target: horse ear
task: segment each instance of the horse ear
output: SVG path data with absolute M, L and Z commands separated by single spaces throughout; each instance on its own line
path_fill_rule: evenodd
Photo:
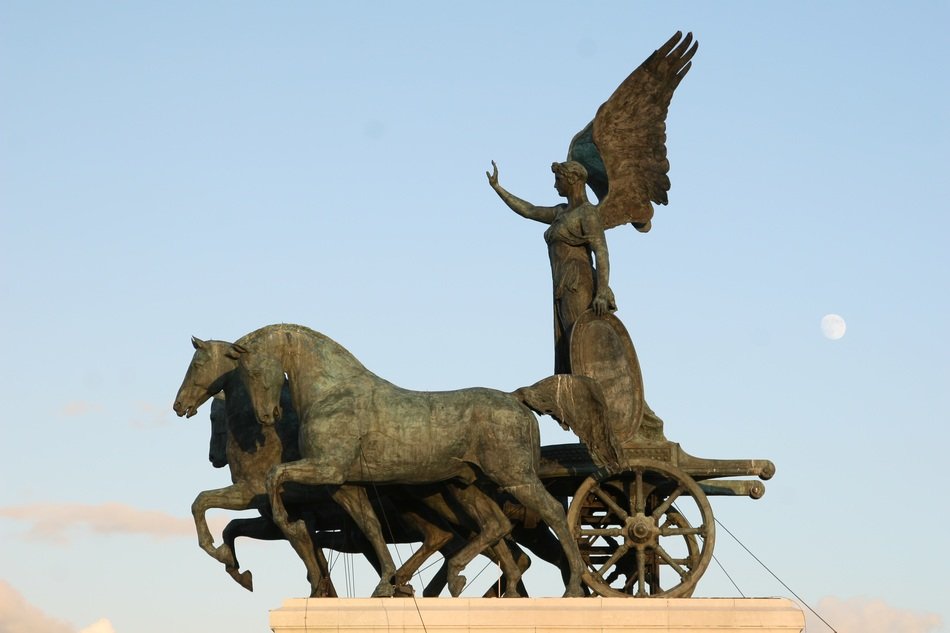
M 247 349 L 241 345 L 236 343 L 232 343 L 228 351 L 225 355 L 229 358 L 234 360 L 238 360 L 241 355 L 249 353 Z
M 200 349 L 204 349 L 205 345 L 204 341 L 192 335 L 191 340 L 193 346 L 196 350 Z

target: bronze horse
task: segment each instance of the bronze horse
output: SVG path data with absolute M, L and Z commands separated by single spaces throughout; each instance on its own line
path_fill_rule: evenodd
M 237 361 L 230 355 L 231 343 L 220 341 L 202 341 L 193 337 L 192 343 L 196 350 L 174 404 L 175 413 L 191 417 L 213 394 L 223 391 L 227 398 L 212 403 L 212 434 L 208 457 L 216 467 L 230 466 L 233 486 L 199 493 L 192 507 L 200 546 L 210 555 L 224 564 L 229 574 L 245 588 L 252 590 L 251 571 L 240 572 L 233 541 L 240 536 L 269 540 L 286 538 L 271 520 L 264 482 L 267 472 L 279 462 L 299 459 L 297 440 L 298 422 L 286 386 L 282 388 L 281 403 L 286 414 L 278 425 L 266 427 L 257 424 L 246 390 L 236 375 Z M 426 559 L 439 549 L 448 557 L 463 547 L 465 542 L 445 521 L 445 516 L 470 535 L 469 515 L 484 511 L 478 501 L 463 506 L 460 511 L 444 500 L 438 490 L 425 491 L 425 503 L 420 503 L 419 495 L 409 495 L 392 487 L 383 487 L 371 504 L 364 488 L 348 485 L 343 491 L 319 487 L 299 493 L 294 500 L 299 519 L 307 523 L 310 536 L 309 552 L 318 562 L 321 574 L 310 577 L 312 595 L 335 595 L 321 547 L 327 547 L 338 551 L 363 553 L 380 573 L 381 579 L 374 595 L 410 594 L 409 580 Z M 365 524 L 359 530 L 345 529 L 346 517 L 334 501 L 338 497 L 349 503 L 347 510 L 370 516 L 370 521 L 376 521 L 377 512 L 385 512 L 388 542 L 422 542 L 423 546 L 397 570 L 392 563 L 380 559 L 363 534 Z M 235 519 L 229 523 L 222 536 L 223 544 L 215 548 L 204 513 L 214 507 L 229 509 L 259 509 L 261 517 Z M 500 547 L 488 555 L 501 563 L 509 580 L 507 592 L 516 596 L 521 569 L 526 566 L 525 557 L 519 555 L 520 565 L 515 563 L 507 549 Z M 435 579 L 426 589 L 426 595 L 437 595 L 441 588 Z
M 309 545 L 309 535 L 305 523 L 290 520 L 283 497 L 287 484 L 340 485 L 345 483 L 388 484 L 421 484 L 458 479 L 473 481 L 479 473 L 538 515 L 556 533 L 570 569 L 565 596 L 585 595 L 581 584 L 582 560 L 568 527 L 562 506 L 547 492 L 537 474 L 540 458 L 540 441 L 537 419 L 515 395 L 481 387 L 448 392 L 417 392 L 399 388 L 370 372 L 344 348 L 324 335 L 302 326 L 284 324 L 267 326 L 249 334 L 232 347 L 259 420 L 265 428 L 279 423 L 283 409 L 279 398 L 287 376 L 293 402 L 300 418 L 300 460 L 276 465 L 268 477 L 267 486 L 273 518 L 303 558 L 311 577 L 322 573 Z M 465 581 L 459 572 L 474 556 L 503 536 L 485 530 L 448 563 L 449 587 L 452 595 L 458 595 Z M 378 553 L 386 548 L 377 534 L 365 532 Z

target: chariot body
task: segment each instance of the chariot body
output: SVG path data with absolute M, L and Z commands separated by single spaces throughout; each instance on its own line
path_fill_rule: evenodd
M 715 522 L 708 496 L 745 496 L 758 500 L 766 491 L 763 482 L 776 472 L 773 462 L 761 459 L 707 459 L 694 457 L 664 436 L 661 422 L 644 402 L 640 367 L 630 338 L 621 321 L 611 314 L 598 317 L 589 311 L 574 326 L 571 339 L 571 375 L 561 377 L 559 399 L 576 398 L 592 386 L 602 393 L 605 410 L 593 421 L 568 423 L 586 443 L 543 446 L 540 474 L 548 490 L 568 506 L 567 520 L 586 566 L 584 580 L 593 591 L 604 596 L 689 598 L 711 560 L 715 541 Z M 556 415 L 563 407 L 553 406 L 540 412 Z

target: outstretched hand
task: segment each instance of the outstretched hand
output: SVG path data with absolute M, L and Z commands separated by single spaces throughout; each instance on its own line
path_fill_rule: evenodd
M 495 189 L 498 185 L 498 169 L 496 164 L 494 160 L 490 161 L 494 170 L 491 172 L 486 171 L 486 175 L 488 179 L 490 185 Z

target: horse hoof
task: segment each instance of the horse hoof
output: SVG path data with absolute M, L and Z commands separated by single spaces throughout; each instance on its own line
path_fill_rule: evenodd
M 377 586 L 373 593 L 371 597 L 393 597 L 395 593 L 393 585 L 387 583 L 386 585 L 381 584 Z
M 462 575 L 456 575 L 447 581 L 452 597 L 457 597 L 460 595 L 466 584 L 466 577 Z
M 394 597 L 414 597 L 415 593 L 414 589 L 411 585 L 407 584 L 399 584 L 394 587 Z
M 336 597 L 335 593 L 331 590 L 332 586 L 330 582 L 326 580 L 321 580 L 316 586 L 312 587 L 310 597 L 313 598 L 319 598 Z
M 564 592 L 563 597 L 585 597 L 585 593 L 582 589 L 578 587 L 579 588 L 569 588 Z
M 230 566 L 226 568 L 227 573 L 241 586 L 249 591 L 253 592 L 253 580 L 251 571 L 247 570 L 243 572 L 238 572 L 238 568 Z

